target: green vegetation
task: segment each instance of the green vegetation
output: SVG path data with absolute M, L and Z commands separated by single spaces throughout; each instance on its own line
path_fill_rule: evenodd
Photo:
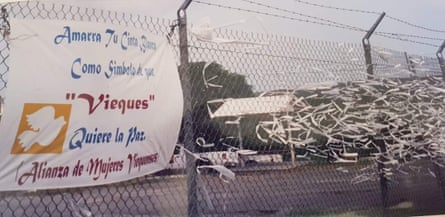
M 228 119 L 212 120 L 209 115 L 207 106 L 207 102 L 211 100 L 227 98 L 241 98 L 254 96 L 251 86 L 247 82 L 245 76 L 235 73 L 230 72 L 221 65 L 216 63 L 212 63 L 206 67 L 204 74 L 203 70 L 206 64 L 205 62 L 196 62 L 191 64 L 190 68 L 192 77 L 191 80 L 193 84 L 192 89 L 192 105 L 194 128 L 194 140 L 199 137 L 205 138 L 206 143 L 212 143 L 217 144 L 221 142 L 219 139 L 237 135 L 237 131 L 234 126 L 223 124 Z M 224 141 L 233 145 L 235 145 L 239 141 L 235 140 L 233 141 Z M 182 136 L 180 135 L 180 141 L 182 141 Z M 222 148 L 219 146 L 215 148 Z

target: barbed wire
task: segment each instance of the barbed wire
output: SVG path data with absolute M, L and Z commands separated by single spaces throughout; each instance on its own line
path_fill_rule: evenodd
M 422 36 L 418 35 L 406 34 L 402 33 L 384 32 L 374 32 L 377 34 L 390 35 L 396 37 L 401 37 L 416 38 L 430 40 L 441 41 L 445 40 L 445 39 L 441 38 L 433 37 Z
M 249 0 L 239 0 L 241 1 L 259 6 L 265 7 L 269 9 L 273 9 L 275 10 L 284 12 L 305 17 L 324 22 L 329 23 L 340 26 L 343 26 L 348 29 L 354 29 L 358 31 L 361 31 L 366 32 L 366 30 L 361 28 L 346 24 L 344 24 L 334 21 L 327 19 L 326 19 L 319 17 L 308 15 L 301 13 L 285 9 L 276 7 L 253 1 Z
M 234 10 L 262 15 L 291 20 L 325 26 L 337 28 L 354 31 L 361 32 L 367 32 L 366 30 L 356 27 L 345 24 L 343 24 L 333 21 L 326 22 L 325 19 L 317 17 L 317 21 L 292 17 L 273 13 L 260 11 L 256 10 L 230 6 L 214 3 L 207 2 L 196 0 L 193 2 L 200 4 L 216 7 L 232 10 Z M 434 47 L 438 47 L 438 46 L 430 43 L 418 41 L 400 37 L 401 36 L 408 37 L 412 37 L 424 39 L 431 39 L 438 40 L 438 38 L 432 38 L 421 36 L 405 34 L 398 33 L 378 32 L 374 33 L 381 37 L 396 40 L 413 43 L 426 46 Z M 252 2 L 258 5 L 262 4 L 260 3 Z M 283 11 L 287 11 L 289 10 L 283 9 L 279 9 Z M 273 6 L 269 6 L 270 8 L 274 8 Z M 248 0 L 242 0 L 247 2 Z
M 346 8 L 337 7 L 319 4 L 309 2 L 301 0 L 292 0 L 295 2 L 301 3 L 307 5 L 323 8 L 338 10 L 343 11 L 354 12 L 358 13 L 369 14 L 379 15 L 382 13 L 380 12 L 363 10 Z M 415 24 L 412 23 L 399 18 L 388 15 L 386 15 L 386 19 L 387 18 L 400 23 L 416 28 L 421 29 L 428 31 L 441 33 L 445 33 L 445 30 L 435 29 Z
M 415 24 L 413 24 L 407 21 L 403 20 L 399 18 L 393 17 L 388 15 L 387 18 L 403 24 L 416 28 L 421 29 L 428 31 L 441 33 L 445 33 L 445 30 L 434 29 L 427 27 L 422 26 Z
M 432 47 L 434 47 L 436 48 L 440 46 L 431 43 L 423 42 L 409 39 L 400 37 L 398 37 L 391 35 L 381 33 L 377 33 L 376 31 L 375 35 L 378 36 L 395 40 L 403 41 L 404 42 L 408 42 L 421 45 Z
M 325 22 L 330 23 L 341 26 L 344 26 L 349 29 L 356 29 L 357 31 L 361 31 L 365 32 L 368 30 L 359 27 L 351 26 L 353 25 L 343 24 L 338 22 L 323 18 L 315 16 L 308 15 L 301 13 L 281 8 L 250 0 L 239 0 L 247 3 L 255 5 L 264 7 L 269 9 L 273 9 L 279 11 L 292 14 L 301 16 Z M 421 36 L 417 35 L 400 33 L 386 32 L 380 32 L 378 33 L 395 36 L 401 37 L 399 36 L 422 39 L 433 40 L 442 41 L 445 39 L 433 37 Z
M 196 3 L 211 6 L 228 9 L 233 10 L 241 11 L 251 13 L 257 14 L 274 17 L 291 20 L 315 24 L 320 25 L 333 27 L 350 30 L 354 31 L 358 31 L 362 32 L 362 30 L 357 29 L 357 27 L 348 26 L 344 24 L 325 23 L 325 22 L 316 21 L 305 19 L 296 18 L 283 15 L 275 14 L 267 12 L 259 11 L 250 9 L 246 9 L 237 7 L 230 6 L 207 2 L 196 0 L 192 2 Z
M 380 15 L 381 13 L 379 12 L 363 10 L 356 9 L 344 8 L 337 7 L 325 5 L 314 3 L 304 1 L 300 0 L 293 0 L 296 2 L 312 6 L 323 8 L 338 10 L 352 12 L 362 13 L 367 14 L 371 14 Z

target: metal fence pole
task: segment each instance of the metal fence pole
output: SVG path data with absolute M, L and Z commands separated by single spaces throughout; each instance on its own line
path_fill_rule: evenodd
M 444 177 L 443 177 L 441 169 L 442 169 L 437 163 L 433 161 L 433 165 L 434 175 L 436 176 L 437 184 L 438 184 L 442 194 L 442 196 L 445 200 L 445 188 Z
M 407 51 L 406 53 L 405 51 L 404 54 L 405 57 L 408 70 L 414 74 L 414 76 L 416 72 L 415 70 L 415 66 L 413 62 L 408 55 Z M 412 77 L 413 77 L 413 75 L 409 76 Z
M 194 134 L 192 110 L 192 85 L 189 62 L 189 58 L 187 36 L 187 27 L 186 10 L 192 1 L 193 0 L 185 0 L 177 12 L 179 32 L 180 65 L 179 70 L 183 89 L 184 101 L 184 115 L 183 122 L 184 144 L 185 148 L 194 153 L 195 145 L 193 141 Z M 197 174 L 194 156 L 187 154 L 186 157 L 187 190 L 187 215 L 190 217 L 194 217 L 198 216 L 197 201 L 198 203 L 197 190 Z
M 385 166 L 384 162 L 388 161 L 387 160 L 385 156 L 387 152 L 387 150 L 385 142 L 383 139 L 384 138 L 380 138 L 375 141 L 375 142 L 377 146 L 380 150 L 381 154 L 379 157 L 377 165 L 381 194 L 382 203 L 383 207 L 387 206 L 388 186 L 388 180 L 385 173 Z
M 378 18 L 371 28 L 368 31 L 364 37 L 363 36 L 362 43 L 364 48 L 365 56 L 366 66 L 368 77 L 368 79 L 371 79 L 373 74 L 374 74 L 373 70 L 371 50 L 371 46 L 369 40 L 371 36 L 374 32 L 383 19 L 386 14 L 384 11 Z M 387 203 L 388 185 L 388 181 L 384 173 L 384 169 L 385 165 L 381 162 L 385 159 L 382 155 L 378 164 L 378 171 L 380 182 L 381 194 L 383 207 L 386 207 Z M 377 140 L 377 147 L 378 145 L 382 154 L 386 152 L 386 146 L 383 140 Z
M 368 77 L 369 80 L 372 77 L 373 73 L 372 57 L 371 52 L 371 46 L 369 40 L 371 36 L 384 17 L 385 16 L 385 12 L 383 12 L 376 21 L 371 28 L 362 39 L 362 43 L 364 48 L 365 56 L 366 66 Z
M 445 188 L 442 174 L 441 169 L 438 164 L 433 162 L 434 170 L 435 175 L 442 193 L 442 195 L 445 199 Z M 436 53 L 442 74 L 442 78 L 445 82 L 445 61 L 444 61 L 442 53 L 445 48 L 445 40 L 444 40 Z
M 436 53 L 436 55 L 438 59 L 442 74 L 443 80 L 445 80 L 445 61 L 444 61 L 442 53 L 445 47 L 445 39 L 443 42 Z

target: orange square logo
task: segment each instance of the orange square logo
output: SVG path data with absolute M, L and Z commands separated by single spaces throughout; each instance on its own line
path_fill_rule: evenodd
M 71 110 L 71 104 L 47 104 L 25 103 L 24 106 L 19 126 L 15 140 L 11 150 L 11 154 L 44 154 L 51 153 L 56 154 L 62 152 L 70 116 Z

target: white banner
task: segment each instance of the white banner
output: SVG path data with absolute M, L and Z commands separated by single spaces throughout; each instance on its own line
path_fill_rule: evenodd
M 4 111 L 0 126 L 0 134 L 2 150 L 0 154 L 0 190 L 28 190 L 73 187 L 96 185 L 126 180 L 158 171 L 166 167 L 176 143 L 182 116 L 183 103 L 181 87 L 173 50 L 164 37 L 159 37 L 138 29 L 121 26 L 84 22 L 36 20 L 11 20 L 9 80 Z

